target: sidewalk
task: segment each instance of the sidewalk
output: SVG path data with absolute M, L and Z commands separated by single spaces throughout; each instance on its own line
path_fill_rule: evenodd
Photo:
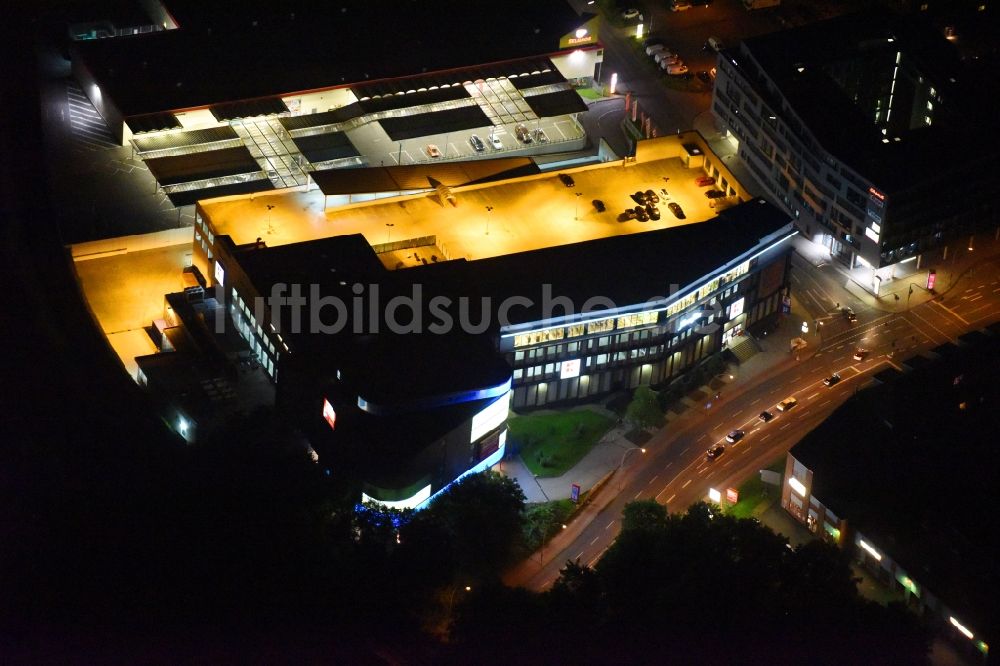
M 816 266 L 830 265 L 845 279 L 844 288 L 854 297 L 871 308 L 888 313 L 901 313 L 933 300 L 944 301 L 962 279 L 974 274 L 979 267 L 987 263 L 1000 261 L 1000 242 L 997 231 L 976 234 L 970 246 L 968 239 L 953 240 L 947 248 L 947 258 L 943 248 L 922 255 L 919 270 L 916 261 L 895 265 L 890 276 L 881 283 L 878 296 L 874 295 L 870 286 L 872 270 L 864 267 L 850 269 L 831 257 L 827 248 L 800 237 L 793 240 L 798 254 Z M 934 270 L 936 274 L 933 293 L 926 288 L 929 270 Z

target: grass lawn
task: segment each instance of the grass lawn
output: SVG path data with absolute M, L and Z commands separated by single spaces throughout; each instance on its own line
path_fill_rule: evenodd
M 577 463 L 598 441 L 613 424 L 613 420 L 589 410 L 576 411 L 553 414 L 518 416 L 508 422 L 511 440 L 517 442 L 522 460 L 532 473 L 541 477 L 550 477 L 562 475 Z
M 586 99 L 599 99 L 603 96 L 592 88 L 577 88 L 576 90 L 578 94 L 582 97 Z
M 739 487 L 739 502 L 728 509 L 729 514 L 738 518 L 747 518 L 757 515 L 763 511 L 754 511 L 760 507 L 764 507 L 780 499 L 780 487 L 763 483 L 758 472 L 751 477 Z M 783 473 L 786 459 L 782 457 L 770 465 L 767 469 Z

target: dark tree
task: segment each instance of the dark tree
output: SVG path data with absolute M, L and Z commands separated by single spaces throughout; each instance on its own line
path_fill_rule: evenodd
M 630 502 L 623 507 L 622 520 L 622 532 L 642 529 L 659 530 L 663 528 L 667 519 L 667 507 L 654 499 L 648 500 L 638 500 Z

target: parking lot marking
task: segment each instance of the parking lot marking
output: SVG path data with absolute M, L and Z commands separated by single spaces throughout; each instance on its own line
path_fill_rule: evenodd
M 785 424 L 779 427 L 779 430 L 783 430 L 791 426 L 790 422 Z
M 653 475 L 655 476 L 651 478 L 647 484 L 647 485 L 651 485 L 658 477 L 658 475 Z
M 807 400 L 810 400 L 818 396 L 820 394 L 817 392 L 807 397 Z
M 605 530 L 607 530 L 614 524 L 615 520 L 611 520 L 606 526 Z
M 694 479 L 689 479 L 682 485 L 682 489 L 686 488 L 689 484 L 690 485 L 693 480 Z

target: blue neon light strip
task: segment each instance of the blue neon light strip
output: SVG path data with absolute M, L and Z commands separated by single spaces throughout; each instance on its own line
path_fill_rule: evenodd
M 466 476 L 484 471 L 499 463 L 505 452 L 506 442 L 499 447 L 497 451 L 482 461 L 459 476 L 454 480 L 435 493 L 424 502 L 416 506 L 414 510 L 418 511 L 424 509 L 437 497 L 451 486 Z
M 360 409 L 368 413 L 379 415 L 390 415 L 458 404 L 502 396 L 512 388 L 512 376 L 508 376 L 504 382 L 495 386 L 435 396 L 393 405 L 380 405 L 371 402 L 359 395 L 357 404 Z

